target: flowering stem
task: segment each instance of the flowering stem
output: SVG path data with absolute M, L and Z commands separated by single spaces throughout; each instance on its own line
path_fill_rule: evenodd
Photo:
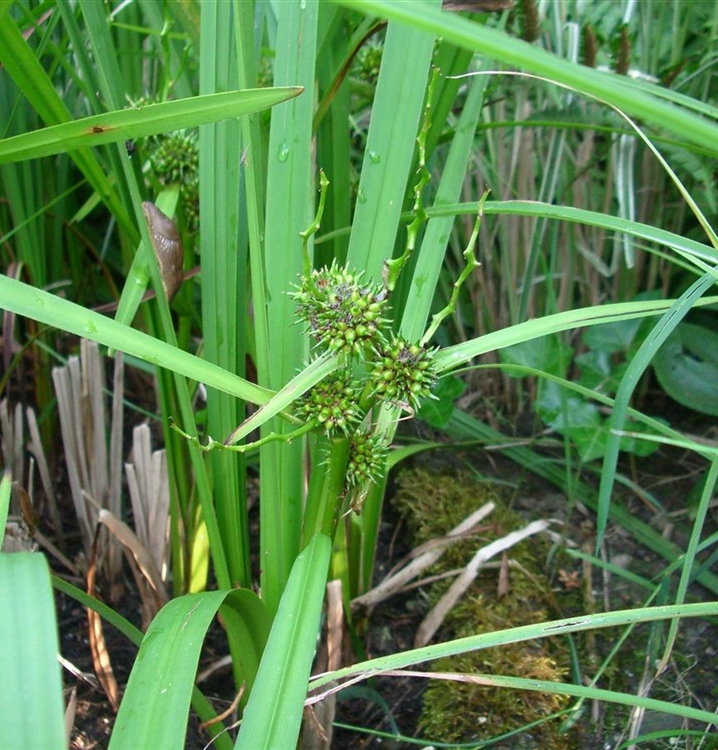
M 480 265 L 475 256 L 475 248 L 483 214 L 483 207 L 490 191 L 486 189 L 478 204 L 478 213 L 470 239 L 466 249 L 463 254 L 466 264 L 458 279 L 454 282 L 452 295 L 446 307 L 433 316 L 431 323 L 420 342 L 420 346 L 424 346 L 432 337 L 443 320 L 455 311 L 461 287 L 472 271 Z
M 305 511 L 305 518 L 303 538 L 304 547 L 316 533 L 322 533 L 333 539 L 337 524 L 340 517 L 345 493 L 346 472 L 349 455 L 350 439 L 346 437 L 329 438 L 323 435 L 318 438 L 314 455 L 318 457 L 324 455 L 328 455 L 328 467 L 318 463 L 313 466 Z
M 326 201 L 327 188 L 330 183 L 323 170 L 320 170 L 320 199 L 316 214 L 312 222 L 307 229 L 299 233 L 302 238 L 302 245 L 304 264 L 304 279 L 311 279 L 311 271 L 312 263 L 308 249 L 309 238 L 316 233 L 320 227 Z

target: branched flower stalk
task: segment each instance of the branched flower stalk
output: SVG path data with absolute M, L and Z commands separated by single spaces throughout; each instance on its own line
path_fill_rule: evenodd
M 320 176 L 320 201 L 314 221 L 301 235 L 303 240 L 304 270 L 295 290 L 289 293 L 297 303 L 297 316 L 312 340 L 312 352 L 316 357 L 331 355 L 340 357 L 340 367 L 296 399 L 290 412 L 284 412 L 283 416 L 298 425 L 296 430 L 283 434 L 271 433 L 253 443 L 235 444 L 234 439 L 220 443 L 210 438 L 205 445 L 172 426 L 204 451 L 221 449 L 244 452 L 271 441 L 290 442 L 309 433 L 318 433 L 313 448 L 314 466 L 307 496 L 303 535 L 306 542 L 317 532 L 333 535 L 343 511 L 361 513 L 363 502 L 371 488 L 380 485 L 385 474 L 391 437 L 373 412 L 383 405 L 415 415 L 424 399 L 429 397 L 437 376 L 434 359 L 437 350 L 428 347 L 428 343 L 443 320 L 454 311 L 462 284 L 478 264 L 474 253 L 486 194 L 481 198 L 476 224 L 464 254 L 466 266 L 454 285 L 454 291 L 446 307 L 435 315 L 420 342 L 411 342 L 391 331 L 389 301 L 391 292 L 414 247 L 419 229 L 426 217 L 422 204 L 422 192 L 429 179 L 424 159 L 425 125 L 418 137 L 419 163 L 414 206 L 416 218 L 409 227 L 406 250 L 397 260 L 387 262 L 382 284 L 364 279 L 362 272 L 336 264 L 318 269 L 312 268 L 308 247 L 309 238 L 320 228 L 329 183 L 323 172 Z

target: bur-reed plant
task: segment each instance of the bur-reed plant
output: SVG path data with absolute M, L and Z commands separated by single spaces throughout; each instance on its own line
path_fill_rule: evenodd
M 476 52 L 489 68 L 505 65 L 529 72 L 631 117 L 703 159 L 716 157 L 715 112 L 696 100 L 579 65 L 513 38 L 486 21 L 444 13 L 436 2 L 249 2 L 120 6 L 108 15 L 104 5 L 84 0 L 75 6 L 59 5 L 48 18 L 20 3 L 0 7 L 0 63 L 17 118 L 11 119 L 16 134 L 0 141 L 7 224 L 15 231 L 30 225 L 23 201 L 45 159 L 57 160 L 92 189 L 80 217 L 100 202 L 110 214 L 120 252 L 113 262 L 125 279 L 115 320 L 45 290 L 38 274 L 30 284 L 0 276 L 0 305 L 9 312 L 90 339 L 152 365 L 157 379 L 172 486 L 172 562 L 176 597 L 161 610 L 144 636 L 110 610 L 57 578 L 54 584 L 105 616 L 141 647 L 113 731 L 111 747 L 181 747 L 189 702 L 205 718 L 212 710 L 193 684 L 202 637 L 218 610 L 226 626 L 237 686 L 245 683 L 247 700 L 236 748 L 291 747 L 296 743 L 308 687 L 319 689 L 463 651 L 589 629 L 716 613 L 716 604 L 683 604 L 693 575 L 715 582 L 693 563 L 715 540 L 700 540 L 716 472 L 709 472 L 690 546 L 678 563 L 682 576 L 675 604 L 602 614 L 472 637 L 371 661 L 309 681 L 327 577 L 342 578 L 346 600 L 370 586 L 387 470 L 396 458 L 389 452 L 401 413 L 412 416 L 430 384 L 493 350 L 607 321 L 659 316 L 659 322 L 619 388 L 612 424 L 617 434 L 604 468 L 598 514 L 600 535 L 614 506 L 615 456 L 631 390 L 658 344 L 692 308 L 717 301 L 703 296 L 715 282 L 716 243 L 706 223 L 710 245 L 628 218 L 560 203 L 489 199 L 476 189 L 468 202 L 459 203 L 490 79 L 485 74 L 459 82 L 444 75 L 465 73 Z M 508 326 L 435 350 L 432 339 L 457 304 L 459 286 L 440 315 L 432 305 L 453 223 L 466 214 L 471 228 L 451 283 L 465 282 L 474 266 L 479 226 L 509 215 L 595 227 L 658 245 L 697 274 L 699 280 L 674 300 L 625 301 L 556 311 L 530 320 L 525 304 Z M 200 280 L 185 282 L 171 313 L 141 203 L 148 198 L 172 216 L 180 189 L 152 194 L 143 173 L 142 139 L 198 126 Z M 378 19 L 388 19 L 365 147 L 358 165 L 349 149 L 350 62 Z M 547 684 L 483 675 L 483 684 L 543 690 L 661 710 L 709 724 L 710 712 L 577 684 Z M 257 457 L 260 481 L 260 595 L 254 594 L 246 497 L 248 453 Z M 12 618 L 5 643 L 32 660 L 30 695 L 53 659 L 29 646 L 33 633 Z M 195 291 L 201 301 L 201 350 L 192 353 L 189 332 Z M 18 578 L 4 577 L 3 611 L 19 612 Z M 207 388 L 206 425 L 196 425 L 193 397 L 198 382 Z M 256 89 L 264 48 L 270 48 L 272 88 Z M 446 115 L 459 88 L 465 99 L 455 127 L 443 134 Z M 148 283 L 157 295 L 135 327 L 132 322 Z M 58 77 L 79 95 L 71 110 L 57 92 Z M 48 590 L 42 589 L 44 627 L 41 638 L 52 630 Z M 25 558 L 13 563 L 47 582 L 47 572 Z M 41 265 L 44 242 L 36 231 L 31 245 Z M 208 554 L 218 590 L 206 592 Z M 256 367 L 257 385 L 244 377 L 248 356 Z M 681 439 L 667 427 L 651 423 L 664 439 Z M 234 744 L 214 723 L 217 746 Z M 350 175 L 358 166 L 359 179 L 352 207 Z M 71 49 L 77 65 L 64 65 L 64 49 Z M 432 59 L 441 60 L 445 70 L 431 74 Z M 259 408 L 243 423 L 247 403 Z M 36 202 L 41 216 L 53 198 Z M 333 183 L 320 185 L 320 167 Z M 136 104 L 149 93 L 156 104 Z M 57 693 L 56 678 L 43 686 Z M 439 161 L 441 138 L 449 139 Z

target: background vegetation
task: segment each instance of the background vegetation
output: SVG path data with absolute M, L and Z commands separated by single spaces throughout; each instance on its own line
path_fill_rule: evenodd
M 647 655 L 642 684 L 617 691 L 600 681 L 619 651 L 587 665 L 576 652 L 566 679 L 472 673 L 478 684 L 576 697 L 553 705 L 562 724 L 591 723 L 581 709 L 589 699 L 631 707 L 625 742 L 662 742 L 640 728 L 646 709 L 685 721 L 664 738 L 694 744 L 709 742 L 713 705 L 651 698 L 651 685 L 667 666 L 682 618 L 716 616 L 715 533 L 711 509 L 718 469 L 709 419 L 718 415 L 715 280 L 718 242 L 709 218 L 715 214 L 717 8 L 711 3 L 532 3 L 490 12 L 460 12 L 418 0 L 204 2 L 0 3 L 0 228 L 0 305 L 3 309 L 2 450 L 7 471 L 0 493 L 0 525 L 27 551 L 33 534 L 53 559 L 28 551 L 0 555 L 0 661 L 0 745 L 11 747 L 66 746 L 52 587 L 87 606 L 95 668 L 117 716 L 110 747 L 180 747 L 190 706 L 205 721 L 215 712 L 194 683 L 203 639 L 217 612 L 225 630 L 242 720 L 236 740 L 220 721 L 206 727 L 218 746 L 292 748 L 298 741 L 304 708 L 357 681 L 443 657 L 601 628 L 617 628 L 616 641 Z M 443 639 L 382 658 L 364 660 L 354 600 L 371 593 L 388 473 L 399 462 L 436 444 L 395 439 L 400 423 L 416 417 L 442 444 L 498 446 L 506 460 L 558 486 L 572 507 L 578 500 L 595 515 L 595 537 L 573 556 L 641 586 L 646 597 L 625 611 L 578 610 L 577 617 Z M 625 502 L 636 495 L 655 511 L 664 502 L 640 483 L 640 460 L 670 445 L 695 458 L 679 543 L 667 539 Z M 310 680 L 328 581 L 337 580 L 358 663 L 322 665 L 328 672 Z M 651 576 L 639 577 L 608 560 L 604 541 L 610 523 L 662 560 Z M 122 698 L 103 652 L 102 618 L 140 647 Z M 142 629 L 121 618 L 123 550 L 142 599 Z M 147 421 L 165 453 L 153 453 L 147 431 L 136 432 L 125 494 L 122 473 L 132 426 Z M 76 522 L 53 503 L 59 477 L 71 490 Z M 534 414 L 530 442 L 511 435 L 518 414 Z M 38 465 L 43 498 L 25 464 L 26 442 Z M 112 386 L 111 418 L 105 419 L 104 386 Z M 638 646 L 633 627 L 655 622 Z

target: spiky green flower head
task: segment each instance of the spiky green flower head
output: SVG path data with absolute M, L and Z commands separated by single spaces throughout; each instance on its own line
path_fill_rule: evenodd
M 379 398 L 401 406 L 408 411 L 417 411 L 422 400 L 428 396 L 436 379 L 436 375 L 433 358 L 434 351 L 408 342 L 400 337 L 395 337 L 377 350 L 378 359 L 371 374 L 371 379 L 374 385 L 373 392 Z
M 357 426 L 363 416 L 358 407 L 358 403 L 360 395 L 360 384 L 352 378 L 350 370 L 341 370 L 324 379 L 310 390 L 298 403 L 296 414 L 305 421 L 313 421 L 329 435 L 338 431 L 346 434 Z
M 189 231 L 196 231 L 199 223 L 199 151 L 196 131 L 183 130 L 157 136 L 151 140 L 150 161 L 154 174 L 162 185 L 178 184 L 180 188 L 180 195 Z
M 175 131 L 168 134 L 154 137 L 150 157 L 151 163 L 157 177 L 164 184 L 181 183 L 197 177 L 199 166 L 199 152 L 196 132 L 192 131 Z
M 351 440 L 346 476 L 347 488 L 357 487 L 371 483 L 376 484 L 380 482 L 384 475 L 388 451 L 385 441 L 382 437 L 374 433 L 356 432 Z
M 358 77 L 362 80 L 372 85 L 376 84 L 378 78 L 384 47 L 383 42 L 378 42 L 370 41 L 362 46 L 357 55 L 355 67 Z
M 367 347 L 378 347 L 385 341 L 381 329 L 388 321 L 382 315 L 387 303 L 387 291 L 381 284 L 361 281 L 361 273 L 355 273 L 333 263 L 331 267 L 312 271 L 308 277 L 303 277 L 297 292 L 291 293 L 298 304 L 298 315 L 308 326 L 309 331 L 320 349 L 352 355 L 363 353 Z

